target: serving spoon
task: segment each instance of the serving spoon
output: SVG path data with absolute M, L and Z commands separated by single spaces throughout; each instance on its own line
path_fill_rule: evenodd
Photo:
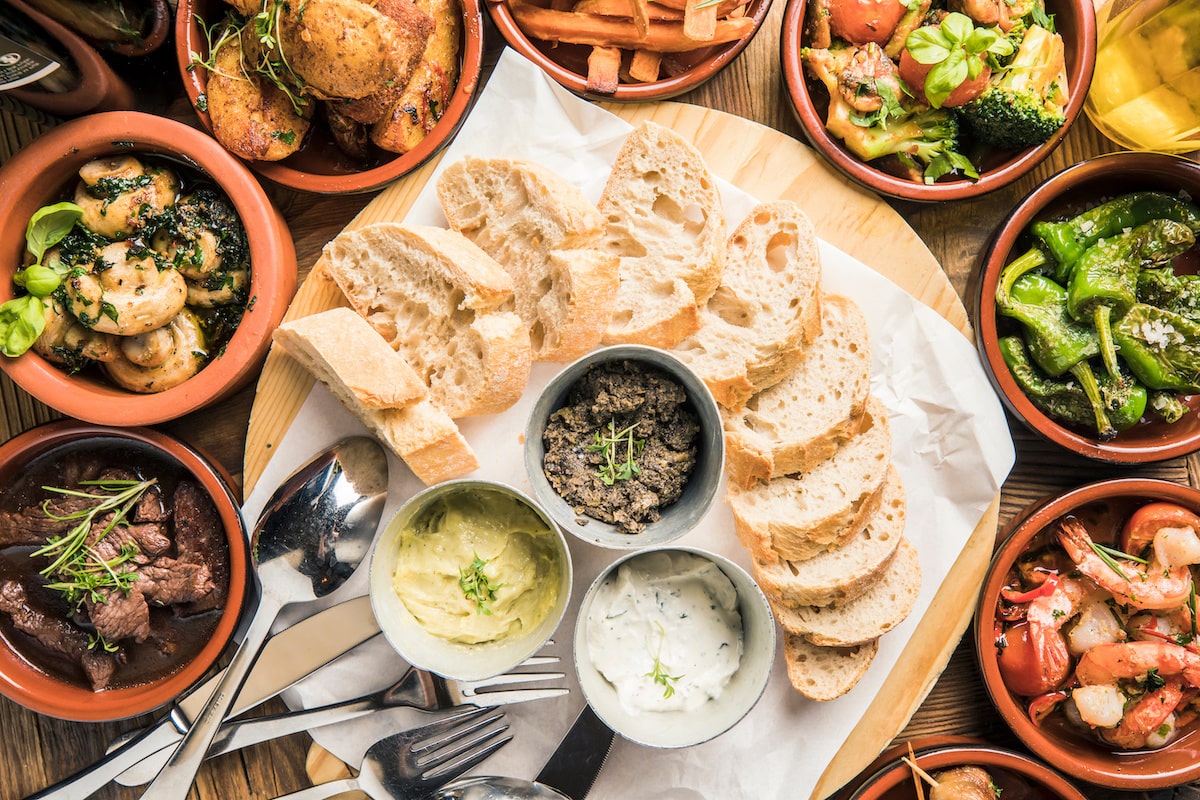
M 251 558 L 260 587 L 260 601 L 247 630 L 222 679 L 165 766 L 142 795 L 143 800 L 185 800 L 201 763 L 269 634 L 272 624 L 283 606 L 322 598 L 342 586 L 362 561 L 372 541 L 382 515 L 388 480 L 387 458 L 381 446 L 371 438 L 353 437 L 341 440 L 313 458 L 278 487 L 262 511 L 251 540 Z

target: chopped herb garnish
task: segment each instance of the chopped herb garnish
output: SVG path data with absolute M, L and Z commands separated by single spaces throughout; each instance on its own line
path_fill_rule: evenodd
M 641 455 L 645 443 L 645 439 L 636 439 L 633 435 L 636 425 L 631 425 L 617 432 L 615 428 L 615 420 L 610 419 L 608 426 L 608 434 L 604 435 L 601 430 L 595 433 L 593 443 L 585 448 L 590 452 L 603 452 L 606 463 L 597 470 L 596 474 L 605 485 L 612 486 L 618 480 L 628 480 L 642 473 L 635 460 Z

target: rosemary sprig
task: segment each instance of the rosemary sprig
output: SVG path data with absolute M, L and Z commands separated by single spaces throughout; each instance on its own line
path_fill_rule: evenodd
M 610 419 L 608 425 L 608 435 L 603 435 L 602 430 L 595 432 L 592 444 L 588 445 L 586 449 L 590 452 L 603 452 L 606 463 L 597 470 L 596 474 L 605 485 L 612 486 L 618 480 L 628 480 L 642 472 L 636 462 L 644 450 L 645 441 L 634 437 L 633 433 L 637 426 L 636 423 L 625 428 L 618 432 L 615 428 L 615 419 Z
M 125 524 L 129 513 L 148 489 L 156 483 L 156 479 L 142 480 L 98 480 L 81 482 L 81 487 L 92 487 L 92 491 L 43 486 L 43 490 L 64 496 L 83 498 L 94 502 L 68 514 L 57 514 L 52 510 L 51 501 L 47 499 L 42 506 L 43 513 L 57 521 L 78 521 L 71 529 L 62 535 L 51 537 L 46 544 L 34 551 L 30 556 L 52 558 L 51 563 L 39 572 L 44 577 L 56 576 L 58 580 L 49 587 L 63 592 L 69 602 L 77 604 L 89 597 L 95 601 L 104 600 L 102 589 L 111 588 L 126 591 L 136 578 L 136 573 L 121 567 L 137 555 L 137 549 L 127 543 L 113 560 L 104 560 L 88 542 L 91 531 L 99 519 L 108 513 L 112 515 L 94 541 L 98 541 L 119 525 Z
M 493 584 L 484 571 L 487 562 L 475 554 L 473 562 L 467 567 L 460 569 L 459 585 L 466 599 L 475 603 L 477 613 L 488 615 L 492 613 L 486 604 L 496 600 L 496 591 L 505 584 L 501 583 Z
M 651 671 L 643 676 L 648 677 L 656 684 L 663 686 L 663 699 L 669 699 L 675 694 L 675 682 L 681 679 L 684 675 L 670 675 L 661 660 L 661 652 L 666 636 L 665 631 L 660 623 L 656 623 L 660 633 L 658 650 L 654 657 Z
M 1147 564 L 1146 560 L 1096 542 L 1089 542 L 1091 549 L 1106 565 L 1120 576 L 1125 581 L 1130 581 L 1129 577 L 1125 575 L 1117 561 L 1119 559 L 1136 563 Z

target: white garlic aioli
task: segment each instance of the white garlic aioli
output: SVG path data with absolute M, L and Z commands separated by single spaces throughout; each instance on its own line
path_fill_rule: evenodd
M 743 631 L 736 590 L 721 569 L 707 558 L 680 551 L 655 551 L 626 560 L 597 590 L 587 616 L 587 644 L 592 664 L 614 687 L 626 712 L 691 710 L 718 696 L 738 668 L 743 650 Z

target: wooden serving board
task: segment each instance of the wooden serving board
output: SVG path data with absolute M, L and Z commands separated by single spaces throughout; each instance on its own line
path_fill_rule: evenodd
M 819 236 L 881 273 L 949 321 L 966 336 L 971 337 L 966 312 L 951 283 L 923 242 L 883 200 L 841 178 L 806 146 L 777 131 L 730 114 L 679 103 L 604 106 L 633 125 L 648 119 L 673 129 L 699 147 L 711 171 L 761 200 L 783 198 L 797 202 L 811 218 Z M 823 799 L 852 778 L 876 756 L 904 726 L 931 689 L 969 623 L 992 550 L 998 519 L 998 495 L 974 532 L 875 701 L 822 776 L 813 797 Z M 262 372 L 250 418 L 244 464 L 245 486 L 248 495 L 308 394 L 313 380 L 291 360 L 272 350 Z M 385 189 L 348 225 L 348 229 L 383 220 L 402 220 L 436 167 L 436 160 Z M 299 291 L 285 318 L 297 318 L 346 303 L 319 259 Z M 317 758 L 314 777 L 324 781 L 341 762 Z

